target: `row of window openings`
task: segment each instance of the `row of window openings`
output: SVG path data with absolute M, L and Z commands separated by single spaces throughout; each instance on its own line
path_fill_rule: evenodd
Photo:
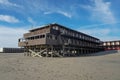
M 45 38 L 45 35 L 37 35 L 39 36 L 35 36 L 26 38 L 28 40 L 32 40 L 36 39 Z
M 107 43 L 103 43 L 103 45 L 120 45 L 120 42 L 110 42 L 112 43 L 109 42 Z
M 61 28 L 60 27 L 60 32 L 63 34 L 71 35 L 72 36 L 80 38 L 87 40 L 96 41 L 94 42 L 99 42 L 99 40 L 97 40 L 84 36 L 81 35 L 77 33 L 74 33 L 65 29 Z M 58 30 L 58 27 L 57 26 L 53 26 L 53 29 Z
M 79 45 L 79 42 L 74 40 L 72 41 L 73 40 L 68 39 L 64 40 L 62 37 L 62 41 L 65 42 L 72 43 L 70 42 L 74 43 L 72 42 L 75 41 L 75 45 L 76 44 L 78 43 Z M 48 35 L 47 37 L 50 39 L 57 40 L 57 36 Z
M 62 42 L 64 43 L 68 43 L 81 44 L 88 45 L 92 45 L 96 46 L 96 44 L 93 44 L 85 42 L 77 41 L 77 40 L 65 39 L 62 38 Z M 57 40 L 57 36 L 48 35 L 47 37 L 50 39 Z
M 64 40 L 66 39 L 62 39 L 63 44 L 64 43 L 74 44 L 81 45 L 92 46 L 96 46 L 98 45 L 86 42 L 79 41 L 75 40 L 71 40 L 71 41 L 68 39 Z
M 30 40 L 36 39 L 45 38 L 45 35 L 38 35 L 40 36 L 29 37 L 25 39 Z M 46 36 L 50 39 L 57 40 L 57 36 L 48 35 Z
M 80 34 L 70 33 L 69 31 L 69 33 L 65 31 L 62 31 L 63 34 L 71 35 L 71 36 L 83 39 L 92 41 L 99 42 L 99 40 L 94 40 L 96 39 L 89 38 L 85 36 L 79 35 Z
M 109 49 L 120 49 L 120 47 L 106 47 Z
M 53 35 L 47 35 L 48 39 L 50 39 L 57 40 L 57 36 Z

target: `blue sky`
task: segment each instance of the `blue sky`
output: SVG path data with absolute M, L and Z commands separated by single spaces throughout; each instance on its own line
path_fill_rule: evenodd
M 119 8 L 120 0 L 0 0 L 0 47 L 17 47 L 17 44 L 18 38 L 22 37 L 23 33 L 28 32 L 29 29 L 38 27 L 41 25 L 52 23 L 58 23 L 62 25 L 66 26 L 75 30 L 88 34 L 98 38 L 103 41 L 110 40 L 120 40 L 120 28 L 119 30 L 120 24 L 120 13 Z

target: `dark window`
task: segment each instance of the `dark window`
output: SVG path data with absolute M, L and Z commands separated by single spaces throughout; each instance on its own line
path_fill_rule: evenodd
M 50 39 L 52 39 L 52 37 L 53 36 L 49 35 Z
M 49 35 L 47 35 L 47 38 L 49 38 Z
M 33 38 L 35 37 L 31 37 L 31 40 L 35 39 Z
M 35 39 L 38 39 L 39 37 L 40 36 L 35 36 Z
M 45 38 L 45 35 L 43 35 L 43 38 Z
M 21 41 L 19 38 L 19 43 Z
M 42 35 L 40 35 L 39 38 L 42 38 Z
M 57 36 L 55 36 L 55 40 L 57 40 Z

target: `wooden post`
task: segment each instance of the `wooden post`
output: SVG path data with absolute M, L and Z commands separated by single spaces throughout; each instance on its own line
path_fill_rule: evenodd
M 53 56 L 53 46 L 51 44 L 51 53 L 52 51 L 51 56 L 52 58 Z

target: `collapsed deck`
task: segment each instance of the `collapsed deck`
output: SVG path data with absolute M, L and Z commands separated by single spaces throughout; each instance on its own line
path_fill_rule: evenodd
M 42 56 L 78 56 L 82 54 L 94 53 L 102 50 L 103 49 L 99 46 L 101 42 L 100 40 L 96 38 L 80 32 L 70 29 L 61 25 L 54 23 L 56 24 L 51 24 L 42 26 L 42 27 L 30 30 L 29 33 L 25 33 L 23 36 L 23 38 L 20 38 L 18 43 L 19 47 L 24 47 L 26 51 L 26 52 L 30 53 L 29 52 L 38 54 Z

